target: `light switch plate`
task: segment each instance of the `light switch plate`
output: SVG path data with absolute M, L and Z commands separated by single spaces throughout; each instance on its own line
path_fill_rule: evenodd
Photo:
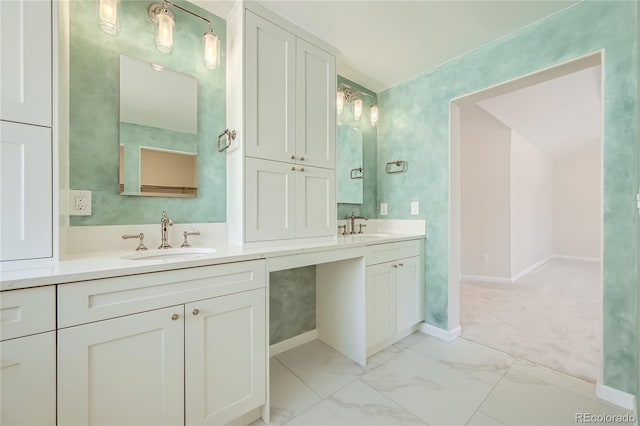
M 86 216 L 91 215 L 91 191 L 77 190 L 69 190 L 69 195 L 68 199 L 69 203 L 69 215 L 74 216 Z
M 411 204 L 411 215 L 418 215 L 419 213 L 419 202 L 417 201 L 412 201 Z
M 380 215 L 382 216 L 386 216 L 388 213 L 388 204 L 386 203 L 381 203 L 380 206 Z

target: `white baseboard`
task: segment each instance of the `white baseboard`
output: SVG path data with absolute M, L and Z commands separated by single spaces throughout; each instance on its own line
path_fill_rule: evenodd
M 571 256 L 554 254 L 550 257 L 558 259 L 576 260 L 594 262 L 600 262 L 600 258 L 589 257 L 585 257 Z
M 423 322 L 420 326 L 420 331 L 424 333 L 435 337 L 448 342 L 454 340 L 461 335 L 461 327 L 459 326 L 451 330 L 446 330 Z
M 598 382 L 596 385 L 596 396 L 601 399 L 608 402 L 618 406 L 635 412 L 637 408 L 635 400 L 635 396 L 626 392 L 610 387 Z
M 511 277 L 511 282 L 514 283 L 525 275 L 529 273 L 535 269 L 541 266 L 545 263 L 551 260 L 552 256 L 549 256 L 537 262 L 522 270 L 522 271 L 515 275 Z
M 461 280 L 479 282 L 495 283 L 502 284 L 512 284 L 511 278 L 500 277 L 488 276 L 466 275 L 461 275 L 460 278 Z
M 270 345 L 269 356 L 274 356 L 317 339 L 317 330 L 312 330 L 285 340 L 272 345 Z

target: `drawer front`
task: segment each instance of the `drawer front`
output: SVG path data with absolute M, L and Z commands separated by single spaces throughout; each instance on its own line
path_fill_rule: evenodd
M 60 285 L 58 289 L 58 327 L 61 328 L 150 310 L 265 287 L 266 283 L 266 264 L 263 260 L 193 268 L 96 280 Z
M 397 260 L 403 258 L 416 256 L 420 255 L 421 251 L 420 247 L 424 240 L 420 239 L 421 240 L 415 240 L 398 242 L 382 244 L 367 246 L 366 253 L 366 265 L 372 265 Z
M 0 340 L 5 340 L 53 330 L 56 328 L 55 307 L 55 286 L 42 287 L 0 292 Z

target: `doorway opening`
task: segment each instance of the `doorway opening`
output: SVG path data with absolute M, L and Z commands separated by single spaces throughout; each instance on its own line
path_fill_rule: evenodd
M 454 99 L 450 103 L 450 195 L 449 312 L 450 324 L 461 324 L 461 336 L 520 358 L 594 382 L 602 378 L 602 148 L 603 51 L 593 54 Z

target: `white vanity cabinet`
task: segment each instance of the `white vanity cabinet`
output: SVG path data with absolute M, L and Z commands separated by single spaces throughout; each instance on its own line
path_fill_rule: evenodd
M 60 329 L 58 333 L 58 424 L 203 424 L 218 425 L 227 423 L 266 403 L 266 267 L 264 261 L 252 261 L 82 282 L 59 286 L 58 300 Z
M 422 239 L 402 242 L 374 245 L 367 247 L 367 260 L 365 293 L 366 303 L 366 339 L 367 357 L 410 333 L 415 325 L 424 320 L 425 288 L 421 247 Z
M 56 347 L 55 324 L 55 286 L 0 292 L 0 425 L 56 425 L 56 374 L 55 355 Z
M 227 152 L 228 189 L 228 221 L 231 241 L 238 244 L 263 241 L 334 236 L 336 227 L 335 172 L 336 130 L 335 105 L 336 81 L 335 56 L 309 41 L 312 37 L 293 25 L 254 4 L 247 8 L 240 4 L 228 18 L 227 70 L 228 80 L 227 120 L 230 128 L 239 130 L 238 138 Z
M 0 260 L 3 267 L 14 265 L 16 261 L 30 261 L 34 263 L 52 260 L 54 253 L 53 229 L 54 191 L 53 173 L 55 168 L 53 161 L 55 125 L 53 121 L 52 99 L 53 63 L 52 46 L 56 45 L 52 35 L 52 13 L 54 2 L 48 1 L 17 0 L 0 2 L 0 25 L 2 32 L 0 55 L 0 153 L 0 203 L 2 210 L 0 217 Z

